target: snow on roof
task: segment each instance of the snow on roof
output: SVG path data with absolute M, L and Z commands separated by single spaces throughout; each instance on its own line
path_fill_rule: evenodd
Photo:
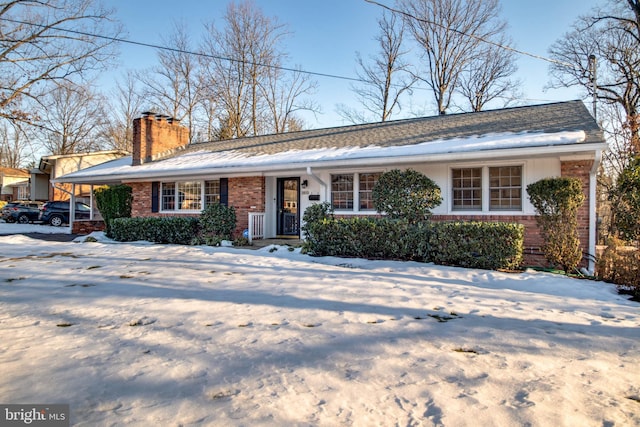
M 415 161 L 417 157 L 450 155 L 452 159 L 462 153 L 492 152 L 500 150 L 562 146 L 583 143 L 586 137 L 584 131 L 567 131 L 551 133 L 505 133 L 449 139 L 442 139 L 409 145 L 386 147 L 373 145 L 362 147 L 335 147 L 285 151 L 272 154 L 253 154 L 236 150 L 215 151 L 205 150 L 187 152 L 165 159 L 131 167 L 131 157 L 125 157 L 72 173 L 56 179 L 57 182 L 96 182 L 102 179 L 135 179 L 165 175 L 204 172 L 209 173 L 265 171 L 310 166 L 321 166 L 336 165 L 340 163 L 350 164 L 358 160 L 364 161 L 378 159 L 391 163 L 406 159 Z

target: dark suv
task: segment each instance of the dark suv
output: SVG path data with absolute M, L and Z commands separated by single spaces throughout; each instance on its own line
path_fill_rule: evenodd
M 53 226 L 60 226 L 63 224 L 68 224 L 70 215 L 70 201 L 48 201 L 40 208 L 39 220 L 45 223 L 47 223 Z M 82 219 L 90 219 L 91 209 L 88 205 L 80 202 L 75 202 L 75 220 Z
M 28 201 L 17 201 L 8 203 L 2 210 L 2 217 L 6 222 L 11 223 L 16 222 L 22 224 L 27 224 L 31 222 L 38 221 L 40 209 L 43 206 L 42 202 Z

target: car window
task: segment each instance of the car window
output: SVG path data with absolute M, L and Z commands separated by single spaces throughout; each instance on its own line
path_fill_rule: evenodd
M 79 211 L 83 211 L 87 212 L 91 209 L 88 206 L 80 202 L 77 202 L 76 205 L 76 210 Z

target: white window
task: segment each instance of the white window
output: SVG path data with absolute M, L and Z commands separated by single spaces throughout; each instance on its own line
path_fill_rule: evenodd
M 219 180 L 212 180 L 208 181 L 197 181 L 161 182 L 161 211 L 186 211 L 199 212 L 206 206 L 220 202 L 220 185 Z
M 490 210 L 521 210 L 522 206 L 522 166 L 508 166 L 506 167 L 489 167 L 489 174 L 490 204 Z
M 455 168 L 451 170 L 451 210 L 456 211 L 522 211 L 522 174 L 523 168 L 520 164 L 513 166 L 480 167 L 464 168 Z
M 331 175 L 331 202 L 334 210 L 353 210 L 354 190 L 354 174 L 337 174 L 335 175 Z
M 359 173 L 359 210 L 364 211 L 368 210 L 369 211 L 375 210 L 373 203 L 372 191 L 379 178 L 382 173 Z
M 331 201 L 333 209 L 337 211 L 350 211 L 354 212 L 363 211 L 374 211 L 373 202 L 372 191 L 381 174 L 380 172 L 366 172 L 368 173 L 334 174 L 331 175 Z
M 452 170 L 452 210 L 482 210 L 482 168 L 461 168 Z

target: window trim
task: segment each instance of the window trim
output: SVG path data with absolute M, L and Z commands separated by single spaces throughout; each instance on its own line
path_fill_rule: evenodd
M 488 205 L 490 212 L 513 212 L 522 211 L 523 207 L 523 168 L 522 166 L 514 165 L 501 165 L 499 166 L 487 165 L 488 183 Z M 496 187 L 491 187 L 491 175 L 490 173 L 491 169 L 518 168 L 519 166 L 520 172 L 519 178 L 520 180 L 520 186 L 507 186 L 499 185 Z M 519 189 L 520 194 L 519 201 L 520 207 L 515 209 L 511 207 L 507 208 L 492 208 L 492 203 L 493 199 L 491 193 L 494 190 L 512 190 L 514 189 Z M 514 200 L 510 196 L 507 200 Z M 510 179 L 514 176 L 510 175 Z M 500 200 L 502 200 L 501 196 Z
M 159 194 L 158 212 L 163 213 L 181 213 L 188 214 L 201 213 L 206 206 L 206 197 L 211 194 L 206 194 L 206 183 L 212 181 L 218 181 L 218 203 L 222 203 L 221 184 L 222 179 L 201 179 L 199 180 L 190 180 L 160 181 L 159 184 L 158 194 Z M 200 191 L 200 209 L 180 209 L 180 193 L 179 189 L 181 184 L 185 184 L 188 183 L 199 183 Z M 174 209 L 165 209 L 165 195 L 164 193 L 165 185 L 172 184 L 173 186 L 173 203 Z
M 376 208 L 368 209 L 360 209 L 360 174 L 376 174 L 381 175 L 386 171 L 377 169 L 376 170 L 366 171 L 342 172 L 342 171 L 335 173 L 331 172 L 329 175 L 330 185 L 330 189 L 329 200 L 333 208 L 333 205 L 333 176 L 340 175 L 347 175 L 351 176 L 353 180 L 352 199 L 353 207 L 350 209 L 339 209 L 334 207 L 334 212 L 341 214 L 359 214 L 368 215 L 377 214 Z
M 526 184 L 526 162 L 498 162 L 494 162 L 479 164 L 475 163 L 467 164 L 457 164 L 449 165 L 448 170 L 448 192 L 450 199 L 447 204 L 447 212 L 451 215 L 498 215 L 521 214 L 525 212 L 525 208 L 526 202 L 525 198 Z M 490 183 L 489 168 L 500 168 L 502 167 L 520 167 L 521 173 L 520 209 L 506 209 L 492 210 L 490 207 Z M 477 168 L 482 168 L 482 174 L 481 188 L 482 206 L 482 210 L 462 209 L 453 209 L 453 169 L 473 169 Z
M 464 211 L 482 212 L 485 198 L 483 188 L 484 176 L 484 171 L 482 166 L 475 166 L 471 167 L 450 167 L 450 182 L 451 187 L 450 194 L 451 200 L 450 207 L 452 212 L 466 212 Z M 454 171 L 458 170 L 462 171 L 479 170 L 480 186 L 478 187 L 455 187 L 453 182 L 454 180 Z M 468 207 L 470 206 L 456 207 L 454 204 L 456 200 L 455 193 L 456 189 L 460 189 L 460 191 L 480 191 L 479 203 L 479 207 Z M 475 180 L 478 177 L 472 176 L 465 179 Z M 463 176 L 459 178 L 464 181 L 465 177 Z M 471 201 L 475 200 L 472 196 Z

